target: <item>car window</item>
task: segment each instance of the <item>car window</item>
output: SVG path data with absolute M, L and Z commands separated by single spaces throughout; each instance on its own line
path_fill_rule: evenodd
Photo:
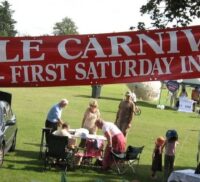
M 1 114 L 1 121 L 4 122 L 5 122 L 12 119 L 13 115 L 11 108 L 9 104 L 10 103 L 4 102 L 6 101 L 2 101 L 0 102 Z
M 7 119 L 11 119 L 13 114 L 12 111 L 12 110 L 9 104 L 7 103 L 5 103 L 5 107 L 7 118 Z

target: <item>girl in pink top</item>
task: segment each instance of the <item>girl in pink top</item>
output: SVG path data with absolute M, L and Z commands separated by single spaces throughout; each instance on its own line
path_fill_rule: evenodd
M 177 130 L 168 130 L 166 134 L 166 138 L 167 138 L 165 143 L 164 145 L 165 149 L 164 164 L 164 182 L 167 182 L 167 180 L 171 173 L 174 169 L 174 165 L 175 157 L 176 147 L 178 143 L 178 135 L 176 131 Z

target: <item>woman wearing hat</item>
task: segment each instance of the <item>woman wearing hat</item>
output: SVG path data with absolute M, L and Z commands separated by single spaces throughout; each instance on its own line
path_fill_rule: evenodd
M 89 106 L 86 110 L 84 114 L 84 118 L 83 116 L 81 127 L 87 129 L 89 132 L 89 134 L 96 134 L 97 130 L 97 126 L 95 124 L 96 120 L 100 118 L 100 112 L 98 108 L 98 104 L 97 100 L 93 99 L 91 101 L 90 99 Z M 85 139 L 81 139 L 81 141 L 79 145 L 79 147 L 83 147 L 84 149 L 86 142 L 86 140 Z
M 125 95 L 125 99 L 120 102 L 119 107 L 118 109 L 116 118 L 115 123 L 122 132 L 124 134 L 125 138 L 128 132 L 128 130 L 131 126 L 132 118 L 133 118 L 133 114 L 135 110 L 135 105 L 132 100 L 131 95 L 132 97 L 132 94 L 129 90 Z
M 97 128 L 95 124 L 95 121 L 100 118 L 100 112 L 98 108 L 98 104 L 97 100 L 93 99 L 91 101 L 90 99 L 89 106 L 86 110 L 84 114 L 84 116 L 82 120 L 82 124 L 81 127 L 84 128 L 88 129 L 89 130 L 89 134 L 96 134 L 97 130 Z

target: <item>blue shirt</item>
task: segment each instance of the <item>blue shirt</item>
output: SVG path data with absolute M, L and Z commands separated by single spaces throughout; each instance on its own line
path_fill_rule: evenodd
M 54 105 L 49 111 L 47 116 L 47 120 L 53 123 L 57 123 L 60 118 L 61 120 L 62 108 L 58 106 L 60 105 L 58 104 Z

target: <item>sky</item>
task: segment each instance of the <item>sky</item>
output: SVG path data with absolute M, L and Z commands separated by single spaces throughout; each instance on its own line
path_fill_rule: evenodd
M 8 0 L 11 6 L 11 9 L 14 10 L 13 19 L 17 21 L 15 27 L 18 32 L 19 37 L 20 36 L 28 35 L 33 36 L 38 36 L 47 34 L 52 36 L 53 28 L 56 22 L 61 22 L 63 18 L 67 17 L 74 21 L 78 29 L 79 34 L 89 34 L 117 32 L 121 32 L 128 31 L 131 26 L 136 26 L 137 22 L 141 21 L 150 22 L 149 15 L 141 16 L 140 9 L 141 6 L 147 3 L 148 0 Z M 1 3 L 4 0 L 0 0 Z
M 34 36 L 48 34 L 52 34 L 54 26 L 56 22 L 61 22 L 63 18 L 68 17 L 73 20 L 78 28 L 79 34 L 104 33 L 115 32 L 128 31 L 131 26 L 136 26 L 138 21 L 144 20 L 139 11 L 141 6 L 147 2 L 147 0 L 8 0 L 11 6 L 11 9 L 15 11 L 12 18 L 18 22 L 15 26 L 20 35 L 29 35 Z

